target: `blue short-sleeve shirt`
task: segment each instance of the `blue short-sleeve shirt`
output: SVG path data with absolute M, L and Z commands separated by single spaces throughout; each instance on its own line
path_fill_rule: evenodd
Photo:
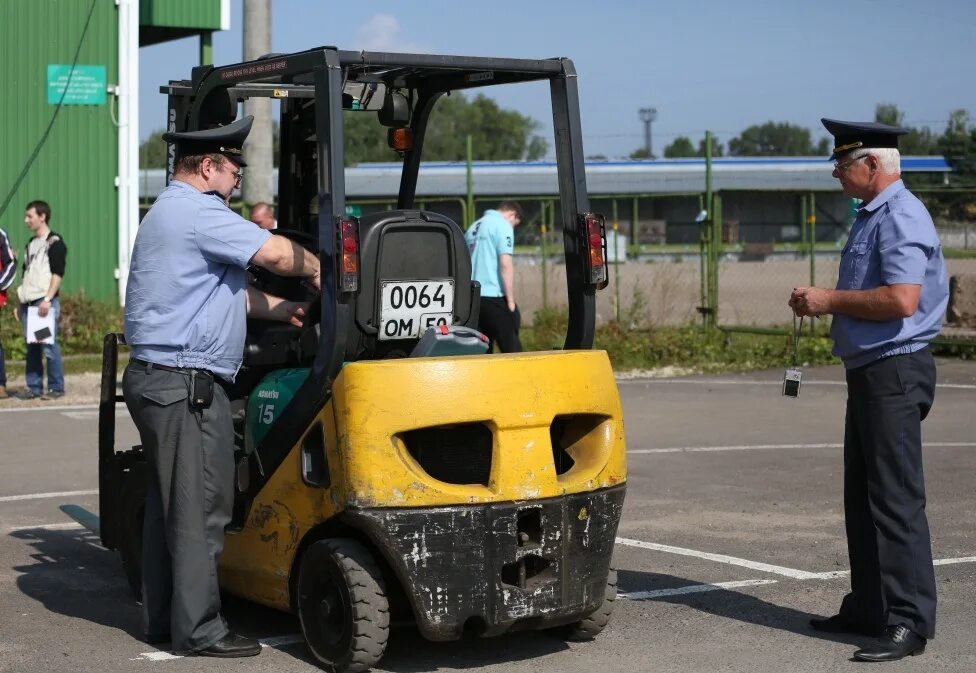
M 481 297 L 504 297 L 504 291 L 499 268 L 499 254 L 512 254 L 514 249 L 514 228 L 501 213 L 493 209 L 487 209 L 482 217 L 473 223 L 465 235 L 472 262 L 472 279 L 481 283 Z
M 834 315 L 830 334 L 834 340 L 834 354 L 842 358 L 847 368 L 860 367 L 881 358 L 920 350 L 940 332 L 948 300 L 948 278 L 940 242 L 930 215 L 923 204 L 898 180 L 869 202 L 860 207 L 845 248 L 842 253 L 837 290 L 867 290 L 885 285 L 904 284 L 921 285 L 920 299 L 916 313 L 908 318 L 885 321 L 867 320 L 844 315 Z
M 170 366 L 208 369 L 230 382 L 234 379 L 242 361 L 246 327 L 246 267 L 254 255 L 272 234 L 242 218 L 228 208 L 221 197 L 212 193 L 202 193 L 188 184 L 174 180 L 159 196 L 139 227 L 132 254 L 126 290 L 125 335 L 133 358 Z

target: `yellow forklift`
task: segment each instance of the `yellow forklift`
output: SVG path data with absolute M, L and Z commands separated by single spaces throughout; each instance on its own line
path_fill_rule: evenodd
M 240 100 L 264 96 L 280 102 L 279 231 L 318 253 L 322 263 L 322 294 L 310 297 L 301 282 L 256 270 L 251 281 L 273 294 L 312 302 L 305 328 L 249 321 L 242 371 L 228 391 L 237 411 L 236 501 L 219 569 L 222 589 L 258 603 L 297 614 L 308 647 L 324 668 L 335 671 L 365 671 L 383 656 L 391 621 L 412 621 L 429 641 L 453 640 L 467 633 L 488 637 L 520 629 L 551 629 L 571 639 L 591 639 L 607 625 L 617 592 L 611 557 L 625 493 L 625 439 L 619 396 L 606 352 L 593 350 L 596 291 L 607 285 L 604 217 L 590 212 L 585 188 L 576 74 L 570 59 L 531 60 L 345 51 L 324 47 L 222 67 L 194 67 L 191 79 L 168 83 L 168 130 L 196 130 L 234 120 Z M 462 230 L 449 216 L 416 207 L 416 187 L 429 115 L 443 95 L 484 86 L 548 80 L 551 94 L 569 305 L 568 330 L 561 350 L 491 355 L 476 328 L 480 300 Z M 105 338 L 99 427 L 100 537 L 105 548 L 119 550 L 132 589 L 141 590 L 141 533 L 145 494 L 145 459 L 140 447 L 115 450 L 119 333 Z M 369 116 L 402 160 L 397 208 L 348 217 L 344 178 L 343 125 L 349 114 Z M 93 524 L 69 505 L 66 511 Z

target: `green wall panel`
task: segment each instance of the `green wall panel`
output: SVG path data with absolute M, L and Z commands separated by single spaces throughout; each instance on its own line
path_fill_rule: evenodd
M 140 24 L 144 26 L 173 27 L 216 30 L 221 29 L 221 0 L 140 0 Z
M 69 251 L 64 286 L 66 292 L 82 291 L 101 300 L 117 301 L 117 282 L 114 276 L 117 263 L 117 131 L 113 118 L 116 97 L 108 94 L 105 105 L 65 105 L 60 108 L 47 102 L 47 69 L 50 64 L 71 65 L 78 50 L 77 65 L 105 65 L 108 85 L 117 83 L 117 11 L 114 0 L 0 0 L 0 66 L 4 88 L 0 103 L 0 226 L 8 232 L 20 258 L 30 234 L 23 222 L 25 204 L 34 199 L 46 200 L 52 207 L 51 227 L 63 235 Z M 10 193 L 26 165 L 30 165 L 25 177 L 14 192 Z

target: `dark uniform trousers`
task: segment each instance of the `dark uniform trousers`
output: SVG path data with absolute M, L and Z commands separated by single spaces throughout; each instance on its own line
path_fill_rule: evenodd
M 481 297 L 478 329 L 489 338 L 489 352 L 493 344 L 497 344 L 500 351 L 504 353 L 519 352 L 523 350 L 518 334 L 521 321 L 521 315 L 517 306 L 515 312 L 508 310 L 507 301 L 504 297 Z
M 224 529 L 231 519 L 233 500 L 233 432 L 229 401 L 221 386 L 215 385 L 212 405 L 206 410 L 197 410 L 189 407 L 190 375 L 162 370 L 130 362 L 124 373 L 123 388 L 126 404 L 138 429 L 149 466 L 143 541 L 143 612 L 146 635 L 155 636 L 171 633 L 174 650 L 191 651 L 208 647 L 229 633 L 222 615 L 216 567 L 223 547 Z
M 929 530 L 926 516 L 921 437 L 921 423 L 933 403 L 936 375 L 934 360 L 927 348 L 914 354 L 891 356 L 847 372 L 848 395 L 845 437 L 845 469 L 844 498 L 847 536 L 851 569 L 851 592 L 844 598 L 840 613 L 851 622 L 873 628 L 902 624 L 926 639 L 935 636 L 936 591 Z

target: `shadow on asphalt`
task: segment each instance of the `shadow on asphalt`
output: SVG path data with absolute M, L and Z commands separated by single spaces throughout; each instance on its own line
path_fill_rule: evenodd
M 12 532 L 9 536 L 30 546 L 31 562 L 12 568 L 18 573 L 17 586 L 23 594 L 39 602 L 49 611 L 121 631 L 127 634 L 148 650 L 154 649 L 142 643 L 141 607 L 132 597 L 117 553 L 101 548 L 99 537 L 85 530 L 52 530 L 33 528 Z M 473 636 L 452 642 L 429 642 L 411 625 L 391 629 L 390 642 L 379 667 L 399 673 L 416 673 L 444 668 L 468 668 L 533 659 L 568 649 L 566 642 L 548 633 L 525 632 L 484 639 Z M 227 595 L 222 595 L 223 613 L 232 630 L 256 638 L 270 638 L 298 634 L 301 629 L 295 616 Z M 317 662 L 301 643 L 275 647 L 280 651 L 313 665 Z
M 862 646 L 874 642 L 873 638 L 856 634 L 834 634 L 815 631 L 809 626 L 809 619 L 818 615 L 780 605 L 731 589 L 725 589 L 716 591 L 662 596 L 636 600 L 664 602 L 681 605 L 720 617 L 774 629 L 790 632 L 804 637 Z M 671 575 L 636 571 L 618 570 L 618 587 L 621 592 L 631 592 L 678 588 L 702 583 Z

